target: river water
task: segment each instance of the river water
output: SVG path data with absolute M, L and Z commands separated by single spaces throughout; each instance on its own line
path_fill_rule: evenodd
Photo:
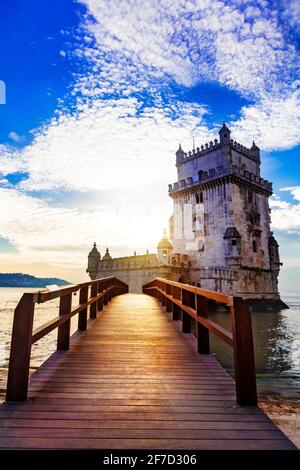
M 282 310 L 276 313 L 264 312 L 258 312 L 252 313 L 252 319 L 255 347 L 256 369 L 259 383 L 262 389 L 271 384 L 272 391 L 276 393 L 276 387 L 282 391 L 282 383 L 289 388 L 293 388 L 298 395 L 300 374 L 300 296 L 283 296 L 283 300 L 291 308 Z M 6 380 L 13 315 L 14 309 L 23 292 L 31 292 L 35 289 L 13 288 L 0 288 L 0 395 L 3 396 Z M 32 353 L 31 368 L 34 369 L 40 366 L 55 349 L 57 331 L 55 330 L 33 346 Z M 230 373 L 233 369 L 233 360 L 232 349 L 211 334 L 211 349 L 219 361 Z M 44 323 L 58 315 L 58 299 L 44 304 L 36 305 L 35 313 L 34 328 Z M 213 313 L 212 319 L 230 330 L 230 315 L 225 312 Z M 76 331 L 77 315 L 72 321 L 71 331 Z M 75 306 L 78 302 L 78 296 L 73 298 Z

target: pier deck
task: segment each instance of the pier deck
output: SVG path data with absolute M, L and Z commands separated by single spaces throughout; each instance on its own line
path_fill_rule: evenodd
M 22 403 L 7 402 L 0 406 L 0 448 L 69 449 L 105 448 L 110 449 L 220 449 L 296 449 L 293 445 L 258 406 L 237 406 L 234 381 L 211 354 L 198 354 L 195 338 L 190 334 L 182 333 L 169 313 L 164 312 L 157 299 L 148 295 L 127 293 L 113 298 L 96 319 L 90 321 L 87 329 L 74 335 L 71 339 L 69 351 L 56 351 L 32 376 L 29 383 L 28 400 Z

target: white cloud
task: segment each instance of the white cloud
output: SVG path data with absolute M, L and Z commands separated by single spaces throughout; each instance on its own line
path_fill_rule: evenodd
M 300 136 L 299 132 L 300 124 L 300 103 L 299 94 L 296 90 L 288 95 L 280 98 L 278 98 L 266 95 L 256 104 L 249 106 L 243 107 L 241 111 L 241 118 L 236 122 L 230 124 L 235 140 L 245 142 L 245 136 L 249 136 L 247 140 L 254 139 L 261 149 L 266 150 L 274 150 L 291 148 L 300 143 Z
M 9 134 L 9 138 L 14 141 L 16 142 L 20 142 L 22 141 L 22 137 L 15 132 L 16 131 L 11 131 Z
M 289 233 L 295 233 L 300 235 L 300 203 L 292 203 L 285 201 L 279 196 L 275 194 L 270 200 L 270 206 L 272 209 L 271 217 L 272 221 L 272 228 L 280 230 Z M 300 194 L 299 187 L 295 188 L 284 188 L 283 191 L 291 191 L 292 194 L 294 194 L 295 199 L 300 200 Z
M 25 171 L 26 164 L 23 158 L 23 151 L 17 151 L 13 148 L 6 145 L 0 144 L 0 160 L 1 158 L 0 174 L 6 175 L 12 173 L 20 171 Z
M 32 262 L 46 262 L 58 263 L 62 261 L 62 254 L 64 263 L 85 264 L 87 255 L 93 241 L 97 241 L 103 251 L 107 244 L 111 247 L 113 256 L 128 254 L 135 246 L 137 250 L 144 250 L 146 246 L 153 248 L 153 240 L 157 241 L 160 237 L 164 225 L 168 215 L 169 208 L 167 204 L 155 204 L 145 207 L 142 201 L 137 201 L 129 207 L 122 201 L 115 199 L 108 203 L 101 203 L 94 205 L 88 209 L 60 207 L 27 195 L 20 191 L 15 189 L 0 188 L 1 207 L 0 216 L 1 237 L 8 239 L 18 250 L 15 255 L 11 255 L 15 260 L 27 258 Z
M 45 129 L 38 134 L 33 144 L 24 149 L 21 162 L 29 174 L 29 179 L 22 182 L 21 187 L 27 190 L 47 190 L 60 189 L 108 191 L 133 188 L 137 190 L 158 184 L 165 185 L 175 179 L 174 162 L 174 154 L 180 142 L 191 147 L 192 134 L 197 126 L 197 136 L 199 141 L 208 141 L 210 135 L 206 128 L 198 125 L 205 110 L 199 106 L 181 106 L 182 115 L 176 119 L 171 118 L 169 109 L 139 109 L 140 103 L 135 99 L 125 99 L 121 100 L 94 100 L 92 105 L 71 116 L 62 115 L 56 119 Z M 7 157 L 7 168 L 11 168 L 13 157 Z
M 282 1 L 284 8 L 284 16 L 291 26 L 298 31 L 300 30 L 300 5 L 298 0 L 284 0 Z
M 232 125 L 238 139 L 246 143 L 249 138 L 255 138 L 259 146 L 265 150 L 289 148 L 299 143 L 300 99 L 295 80 L 299 72 L 299 56 L 293 43 L 288 43 L 279 21 L 279 13 L 264 2 L 229 2 L 196 0 L 174 2 L 170 0 L 160 2 L 137 0 L 133 2 L 104 0 L 81 0 L 87 5 L 94 20 L 87 23 L 86 28 L 96 41 L 96 45 L 92 47 L 87 42 L 87 47 L 79 52 L 89 58 L 94 67 L 93 71 L 77 83 L 76 92 L 81 91 L 86 98 L 113 93 L 119 93 L 124 96 L 146 89 L 157 97 L 161 88 L 168 85 L 169 77 L 186 86 L 191 86 L 202 81 L 212 81 L 225 85 L 254 100 L 254 104 L 243 108 L 240 120 Z
M 179 83 L 189 86 L 198 82 L 201 78 L 214 79 L 244 92 L 248 92 L 254 95 L 265 90 L 266 86 L 272 88 L 276 80 L 281 82 L 280 75 L 294 69 L 295 62 L 300 64 L 295 47 L 290 43 L 287 48 L 282 30 L 271 9 L 253 2 L 255 6 L 251 5 L 243 12 L 239 5 L 230 2 L 197 0 L 188 2 L 181 0 L 175 2 L 168 0 L 161 2 L 137 0 L 133 2 L 122 0 L 115 1 L 107 0 L 82 0 L 88 7 L 95 21 L 88 23 L 88 28 L 96 40 L 99 51 L 98 60 L 105 63 L 105 51 L 115 51 L 130 59 L 137 66 L 148 66 L 148 73 L 153 73 L 153 68 L 170 75 Z
M 296 201 L 300 201 L 300 186 L 294 186 L 290 187 L 286 187 L 279 189 L 282 191 L 287 191 L 291 193 L 293 197 Z

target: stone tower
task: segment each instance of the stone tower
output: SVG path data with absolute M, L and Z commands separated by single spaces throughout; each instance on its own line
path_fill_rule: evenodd
M 174 203 L 174 214 L 171 219 L 170 234 L 172 234 L 173 256 L 177 253 L 188 256 L 190 263 L 190 282 L 205 288 L 241 296 L 245 299 L 257 302 L 269 301 L 274 304 L 280 303 L 278 288 L 278 278 L 280 263 L 277 243 L 270 229 L 270 212 L 268 199 L 272 194 L 272 184 L 260 176 L 260 151 L 254 142 L 250 149 L 231 139 L 231 133 L 224 123 L 219 132 L 219 138 L 187 153 L 180 146 L 176 154 L 176 164 L 178 175 L 178 181 L 169 187 L 169 193 Z

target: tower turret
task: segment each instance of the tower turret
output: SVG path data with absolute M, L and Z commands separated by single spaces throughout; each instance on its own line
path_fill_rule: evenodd
M 181 144 L 179 144 L 179 147 L 177 151 L 176 152 L 176 166 L 180 165 L 184 158 L 185 154 L 185 153 L 182 149 Z
M 107 247 L 105 255 L 103 256 L 102 260 L 111 260 L 112 258 L 109 252 L 109 250 Z
M 250 149 L 252 156 L 258 159 L 259 161 L 260 157 L 260 148 L 256 145 L 254 141 L 253 142 L 252 147 Z
M 275 271 L 277 270 L 279 271 L 280 266 L 279 247 L 279 246 L 273 234 L 273 232 L 270 232 L 269 241 L 268 239 L 269 252 L 271 269 Z
M 101 256 L 100 253 L 97 248 L 96 242 L 94 242 L 93 247 L 88 256 L 88 266 L 86 270 L 86 271 L 90 276 L 92 280 L 96 278 L 97 271 L 99 262 L 101 260 Z
M 223 125 L 219 132 L 220 140 L 221 145 L 226 145 L 230 143 L 230 131 L 226 125 L 225 126 L 225 122 L 223 122 Z

